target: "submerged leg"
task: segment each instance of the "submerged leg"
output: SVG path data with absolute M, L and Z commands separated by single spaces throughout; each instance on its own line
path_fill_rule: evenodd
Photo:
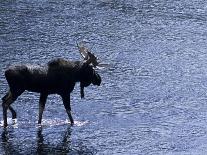
M 43 112 L 45 107 L 45 105 L 47 98 L 48 94 L 42 94 L 41 92 L 39 102 L 39 115 L 38 124 L 41 124 Z
M 74 124 L 74 120 L 73 120 L 71 112 L 70 99 L 70 94 L 68 95 L 69 94 L 65 95 L 61 95 L 63 102 L 65 108 L 68 115 L 69 119 L 71 123 L 72 126 Z

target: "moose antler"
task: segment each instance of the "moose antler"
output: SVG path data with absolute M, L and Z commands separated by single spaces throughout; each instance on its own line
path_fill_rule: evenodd
M 81 55 L 88 64 L 92 64 L 95 68 L 99 63 L 97 61 L 97 57 L 92 53 L 90 51 L 87 47 L 85 47 L 83 42 L 78 43 L 80 44 L 77 43 L 77 46 Z

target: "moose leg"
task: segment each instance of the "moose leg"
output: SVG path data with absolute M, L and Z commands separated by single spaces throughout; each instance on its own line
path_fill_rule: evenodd
M 39 102 L 39 115 L 38 124 L 41 124 L 43 112 L 45 107 L 45 105 L 47 98 L 48 94 L 42 94 L 41 92 Z
M 3 111 L 3 117 L 4 123 L 4 127 L 7 127 L 8 126 L 7 119 L 7 109 L 2 103 Z
M 4 127 L 7 127 L 8 126 L 7 121 L 7 110 L 9 106 L 13 101 L 12 100 L 12 95 L 10 91 L 2 98 L 3 104 L 2 102 L 3 113 Z
M 74 120 L 73 120 L 71 112 L 70 99 L 70 95 L 66 94 L 68 95 L 61 95 L 63 102 L 65 108 L 71 123 L 72 126 L 74 124 Z
M 2 99 L 3 102 L 7 100 L 10 94 L 10 91 L 8 91 L 4 97 Z
M 10 106 L 8 107 L 12 114 L 12 119 L 16 119 L 17 115 L 14 109 Z
M 8 107 L 12 114 L 12 119 L 16 119 L 16 113 L 14 109 L 10 106 Z M 2 101 L 5 102 L 10 98 L 8 97 L 12 94 L 11 93 L 9 90 L 6 95 L 2 98 Z
M 10 105 L 16 100 L 19 95 L 15 95 L 10 92 L 12 91 L 10 91 L 2 98 L 3 102 L 2 105 L 3 109 L 3 113 L 4 127 L 7 127 L 8 126 L 7 121 L 7 113 L 8 107 L 12 113 L 12 118 L 16 118 L 16 113 L 12 107 Z M 23 92 L 19 93 L 20 94 Z

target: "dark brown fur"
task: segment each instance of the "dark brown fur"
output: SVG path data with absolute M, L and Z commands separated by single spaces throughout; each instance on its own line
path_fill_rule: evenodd
M 91 83 L 99 86 L 101 83 L 101 78 L 98 74 L 89 63 L 78 61 L 70 61 L 63 59 L 57 59 L 50 61 L 47 65 L 43 66 L 33 65 L 26 65 L 12 66 L 8 68 L 5 72 L 5 76 L 8 83 L 10 89 L 6 95 L 2 99 L 4 126 L 7 127 L 7 108 L 12 112 L 12 119 L 16 118 L 16 114 L 15 110 L 10 106 L 25 90 L 33 92 L 37 92 L 40 93 L 39 108 L 39 118 L 38 123 L 41 123 L 42 116 L 46 101 L 49 94 L 57 94 L 61 96 L 67 113 L 72 125 L 74 122 L 71 113 L 70 98 L 70 94 L 73 90 L 76 82 L 80 82 L 81 90 L 81 97 L 84 97 L 84 88 L 90 85 Z

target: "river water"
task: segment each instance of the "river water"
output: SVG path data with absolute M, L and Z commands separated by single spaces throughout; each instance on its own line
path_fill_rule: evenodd
M 42 127 L 37 127 L 38 105 L 39 94 L 26 92 L 16 100 L 13 106 L 17 112 L 17 123 L 13 125 L 9 112 L 9 128 L 3 129 L 2 125 L 2 107 L 0 107 L 0 119 L 1 123 L 0 130 L 1 137 L 0 142 L 0 154 L 26 155 L 35 154 L 119 154 L 123 155 L 133 154 L 148 155 L 152 154 L 177 155 L 197 155 L 206 154 L 207 150 L 207 32 L 207 2 L 203 0 L 98 0 L 15 0 L 0 0 L 0 98 L 7 92 L 8 86 L 4 76 L 4 71 L 9 65 L 20 63 L 43 64 L 54 58 L 59 57 L 75 60 L 81 59 L 75 43 L 83 40 L 87 41 L 87 44 L 99 58 L 101 62 L 109 65 L 98 70 L 103 80 L 101 87 L 90 86 L 85 89 L 85 99 L 80 99 L 79 83 L 71 95 L 71 102 L 75 124 L 72 128 L 67 122 L 67 116 L 59 96 L 55 95 L 49 95 L 43 117 Z

